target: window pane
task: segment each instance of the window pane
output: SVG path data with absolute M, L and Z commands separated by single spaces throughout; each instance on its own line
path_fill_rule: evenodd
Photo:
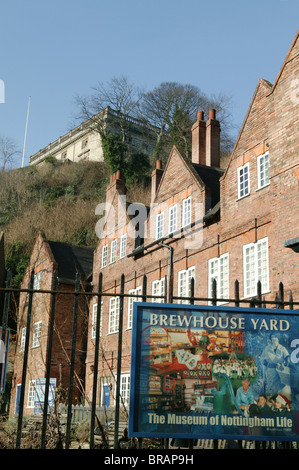
M 161 213 L 157 215 L 156 222 L 156 238 L 158 239 L 162 237 L 163 237 L 163 231 L 164 219 L 164 215 L 165 214 Z
M 102 267 L 105 267 L 107 264 L 108 246 L 108 245 L 104 245 L 102 249 Z
M 116 261 L 116 256 L 117 244 L 117 240 L 113 240 L 111 243 L 111 251 L 110 262 L 112 263 Z
M 170 207 L 169 212 L 169 233 L 172 233 L 177 230 L 177 205 Z
M 126 244 L 127 236 L 125 235 L 124 234 L 121 238 L 120 254 L 120 258 L 122 258 L 126 256 Z
M 249 192 L 249 165 L 247 164 L 238 169 L 238 189 L 239 195 L 238 193 L 239 198 L 246 196 Z
M 185 226 L 191 224 L 191 197 L 187 198 L 188 199 L 183 200 L 183 226 Z

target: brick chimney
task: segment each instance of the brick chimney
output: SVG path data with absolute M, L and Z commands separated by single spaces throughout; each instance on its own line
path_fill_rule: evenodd
M 125 194 L 126 192 L 125 180 L 120 170 L 118 170 L 113 174 L 111 175 L 110 179 L 110 183 L 107 188 L 106 191 L 106 202 L 108 203 L 112 203 L 114 197 L 117 192 L 121 194 Z
M 203 111 L 199 111 L 197 116 L 197 120 L 192 127 L 192 163 L 200 164 L 205 165 L 206 145 L 206 124 L 204 120 L 204 115 Z
M 215 167 L 220 168 L 220 124 L 218 120 L 216 120 L 216 111 L 213 109 L 209 109 L 209 118 L 206 124 L 206 165 Z
M 162 166 L 162 162 L 161 160 L 157 160 L 156 163 L 156 167 L 151 176 L 151 202 L 153 202 L 155 198 L 157 191 L 159 185 L 163 174 Z
M 192 163 L 209 166 L 220 167 L 220 123 L 216 119 L 216 111 L 210 108 L 209 113 L 208 120 L 204 122 L 204 115 L 203 111 L 198 112 L 197 120 L 192 127 Z

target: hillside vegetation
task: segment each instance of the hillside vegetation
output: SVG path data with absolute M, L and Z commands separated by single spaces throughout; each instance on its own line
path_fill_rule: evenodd
M 6 268 L 11 268 L 14 286 L 18 287 L 25 271 L 34 242 L 39 232 L 43 233 L 47 239 L 84 246 L 95 247 L 97 243 L 95 227 L 98 218 L 95 214 L 95 209 L 98 204 L 105 201 L 105 191 L 109 181 L 109 171 L 105 162 L 63 163 L 51 160 L 39 166 L 32 166 L 0 173 L 0 227 L 5 233 L 5 243 Z M 148 192 L 143 185 L 132 184 L 127 196 L 133 201 L 148 203 L 147 197 Z

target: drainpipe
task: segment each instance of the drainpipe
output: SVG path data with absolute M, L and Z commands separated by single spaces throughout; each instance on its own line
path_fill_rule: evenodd
M 170 251 L 169 270 L 169 288 L 167 293 L 168 299 L 167 298 L 168 303 L 172 303 L 173 301 L 173 254 L 174 250 L 173 247 L 170 246 L 161 242 L 161 246 L 168 248 Z

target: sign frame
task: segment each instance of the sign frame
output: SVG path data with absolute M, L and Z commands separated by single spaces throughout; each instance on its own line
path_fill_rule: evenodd
M 245 333 L 246 342 L 248 337 L 248 344 L 252 341 L 248 354 L 254 350 L 254 341 L 258 341 L 260 336 L 265 343 L 258 343 L 265 347 L 272 333 L 281 333 L 294 343 L 292 354 L 296 362 L 294 368 L 298 385 L 294 391 L 299 402 L 299 339 L 287 334 L 287 324 L 299 324 L 299 310 L 234 307 L 221 306 L 159 303 L 135 302 L 133 308 L 130 399 L 129 422 L 128 432 L 130 437 L 194 439 L 215 439 L 285 441 L 299 441 L 299 403 L 294 408 L 289 418 L 281 418 L 273 417 L 273 428 L 265 425 L 256 426 L 257 422 L 271 424 L 270 418 L 259 422 L 256 418 L 246 419 L 236 418 L 239 414 L 238 409 L 233 413 L 221 412 L 206 411 L 198 413 L 179 412 L 170 407 L 170 411 L 161 410 L 153 411 L 146 403 L 144 412 L 142 409 L 149 396 L 144 391 L 149 385 L 149 377 L 161 376 L 174 360 L 174 354 L 168 364 L 151 365 L 146 348 L 150 350 L 151 346 L 147 345 L 148 339 L 145 335 L 146 328 L 163 328 L 168 332 L 177 325 L 175 321 L 175 315 L 184 315 L 189 318 L 194 317 L 194 325 L 204 327 L 199 329 L 202 334 L 208 326 L 209 331 L 217 332 L 222 318 L 220 331 L 225 332 L 233 331 Z M 263 374 L 267 368 L 256 364 L 257 369 L 255 383 L 262 380 L 264 389 L 268 384 L 268 380 L 262 377 L 259 367 L 263 367 Z M 176 371 L 180 370 L 179 377 L 184 372 L 182 356 L 179 367 L 176 355 Z M 260 361 L 261 355 L 258 357 L 252 356 L 256 363 Z M 206 320 L 205 325 L 198 321 L 204 316 Z M 213 390 L 214 402 L 219 390 Z M 299 337 L 299 327 L 292 332 Z M 203 383 L 203 377 L 197 376 L 198 382 Z M 149 372 L 150 366 L 155 372 L 152 376 Z M 202 417 L 202 421 L 197 418 L 191 418 L 196 415 Z M 149 315 L 153 315 L 150 320 L 154 323 L 149 324 Z M 223 328 L 227 320 L 229 327 Z M 227 388 L 231 389 L 232 385 L 227 384 Z M 234 355 L 242 357 L 238 352 Z M 148 421 L 144 420 L 146 413 Z M 232 400 L 233 395 L 230 391 Z

